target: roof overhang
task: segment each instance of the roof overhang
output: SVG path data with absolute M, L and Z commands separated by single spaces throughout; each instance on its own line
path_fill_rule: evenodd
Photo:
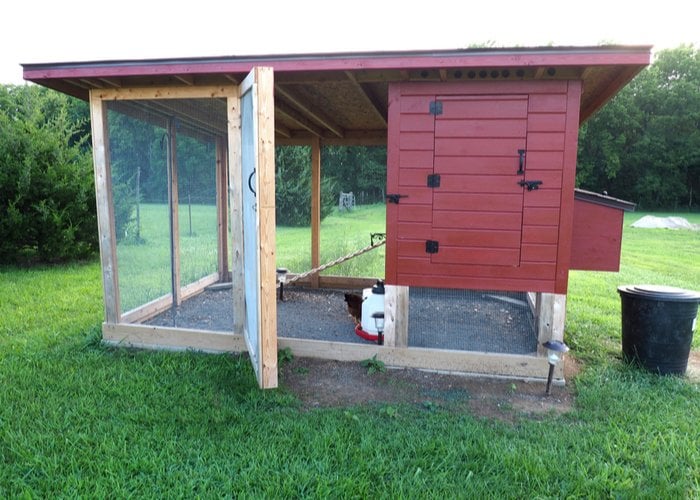
M 82 99 L 87 99 L 91 89 L 238 84 L 254 66 L 271 66 L 275 73 L 276 128 L 278 137 L 292 141 L 316 135 L 328 141 L 351 142 L 386 136 L 387 93 L 388 83 L 408 81 L 541 80 L 583 80 L 580 120 L 584 122 L 645 67 L 651 60 L 651 46 L 599 46 L 591 47 L 489 48 L 433 51 L 308 54 L 79 62 L 23 65 L 25 79 Z

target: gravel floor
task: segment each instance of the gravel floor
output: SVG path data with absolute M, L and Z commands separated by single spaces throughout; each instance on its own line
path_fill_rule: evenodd
M 530 313 L 523 294 L 512 293 L 412 288 L 409 297 L 409 346 L 477 351 L 523 354 L 536 352 L 537 342 Z M 348 313 L 342 290 L 287 288 L 284 302 L 278 302 L 278 336 L 283 337 L 303 338 L 354 343 L 368 343 L 354 334 L 354 322 Z M 190 299 L 174 310 L 168 311 L 150 320 L 146 324 L 223 331 L 230 331 L 233 317 L 231 289 L 208 290 Z

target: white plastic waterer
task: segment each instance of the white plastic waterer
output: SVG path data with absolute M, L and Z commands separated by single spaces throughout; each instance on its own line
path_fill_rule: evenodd
M 378 280 L 372 288 L 367 288 L 363 289 L 362 297 L 363 297 L 361 320 L 362 331 L 373 334 L 378 334 L 374 318 L 372 317 L 373 313 L 379 312 L 384 313 L 384 298 L 385 292 L 384 283 L 382 280 Z

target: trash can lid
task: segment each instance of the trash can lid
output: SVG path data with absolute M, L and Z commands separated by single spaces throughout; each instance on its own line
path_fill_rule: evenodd
M 700 293 L 693 291 L 669 286 L 644 284 L 645 285 L 628 285 L 618 287 L 618 292 L 643 298 L 665 301 L 694 302 L 700 301 Z

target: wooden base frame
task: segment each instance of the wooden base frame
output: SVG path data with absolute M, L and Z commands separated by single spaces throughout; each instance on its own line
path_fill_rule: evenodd
M 354 362 L 367 359 L 375 355 L 389 367 L 422 369 L 431 371 L 456 373 L 491 377 L 545 381 L 548 373 L 547 358 L 540 356 L 516 355 L 433 349 L 383 346 L 278 337 L 279 349 L 289 348 L 296 356 Z M 246 352 L 246 345 L 242 335 L 232 332 L 220 332 L 155 326 L 105 323 L 103 327 L 103 341 L 110 345 L 139 348 L 175 350 L 193 350 L 213 353 Z M 554 378 L 557 383 L 564 383 L 563 364 L 556 367 Z

